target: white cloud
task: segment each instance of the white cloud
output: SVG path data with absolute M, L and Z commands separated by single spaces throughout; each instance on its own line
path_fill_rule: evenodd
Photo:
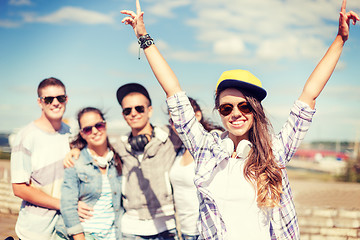
M 222 55 L 236 55 L 240 54 L 244 52 L 245 48 L 243 41 L 238 37 L 235 37 L 231 38 L 220 38 L 214 42 L 214 48 L 213 46 L 214 52 L 215 54 Z
M 146 10 L 152 15 L 154 15 L 169 18 L 173 18 L 175 14 L 174 14 L 173 10 L 179 7 L 181 7 L 189 5 L 192 2 L 189 0 L 173 0 L 169 1 L 168 0 L 164 1 L 156 1 L 156 4 L 154 4 Z
M 321 53 L 325 53 L 326 45 L 325 47 L 324 42 L 319 39 L 315 38 L 308 38 L 289 36 L 285 36 L 281 38 L 268 39 L 259 44 L 255 54 L 262 59 L 267 59 L 271 60 L 278 59 L 309 59 L 318 58 Z
M 9 3 L 9 5 L 19 6 L 30 5 L 32 4 L 30 0 L 10 0 Z
M 0 20 L 0 27 L 9 28 L 14 28 L 19 26 L 21 25 L 17 22 L 12 21 L 8 20 Z
M 32 22 L 53 23 L 57 23 L 55 24 L 72 22 L 86 24 L 111 24 L 115 22 L 112 16 L 107 15 L 93 11 L 87 10 L 81 8 L 73 7 L 67 6 L 69 7 L 64 7 L 55 12 L 45 16 L 37 16 L 33 14 L 29 13 L 23 13 L 24 21 L 27 22 Z
M 215 56 L 208 58 L 220 62 L 234 62 L 228 60 L 241 52 L 248 62 L 255 62 L 265 59 L 269 61 L 289 59 L 296 60 L 318 59 L 324 54 L 329 42 L 334 38 L 337 32 L 337 23 L 341 2 L 334 0 L 305 0 L 301 1 L 265 0 L 199 0 L 191 2 L 190 8 L 193 14 L 190 18 L 184 20 L 186 24 L 194 29 L 195 37 L 199 42 L 208 44 Z M 171 15 L 171 11 L 166 11 L 166 3 L 162 2 L 158 7 L 160 16 Z M 354 11 L 360 9 L 360 2 L 349 4 Z M 175 5 L 170 9 L 174 11 L 176 6 Z

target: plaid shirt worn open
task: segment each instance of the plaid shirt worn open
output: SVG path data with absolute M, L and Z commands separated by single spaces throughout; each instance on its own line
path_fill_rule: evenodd
M 224 148 L 224 143 L 227 138 L 223 138 L 216 133 L 210 133 L 204 130 L 201 124 L 196 120 L 193 109 L 185 93 L 181 92 L 168 98 L 167 103 L 176 129 L 181 139 L 186 147 L 194 157 L 196 164 L 196 174 L 194 180 L 200 199 L 200 220 L 198 224 L 200 234 L 200 239 L 226 239 L 226 227 L 216 204 L 211 193 L 205 187 L 211 178 L 214 171 L 220 162 L 231 157 L 230 153 Z M 281 196 L 280 207 L 271 209 L 270 229 L 269 232 L 271 239 L 285 240 L 292 239 L 300 239 L 298 223 L 292 194 L 288 178 L 285 167 L 296 151 L 308 130 L 315 112 L 306 104 L 297 100 L 292 107 L 288 120 L 282 128 L 279 134 L 273 137 L 273 152 L 280 165 L 284 167 L 282 171 L 282 180 L 283 192 Z

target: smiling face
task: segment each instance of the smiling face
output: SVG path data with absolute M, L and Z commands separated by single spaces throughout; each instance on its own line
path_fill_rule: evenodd
M 121 106 L 124 109 L 130 108 L 131 110 L 129 114 L 127 115 L 123 113 L 123 116 L 128 125 L 133 129 L 131 130 L 136 130 L 137 132 L 141 132 L 144 128 L 150 125 L 150 118 L 152 114 L 152 106 L 149 106 L 149 100 L 143 95 L 139 93 L 135 92 L 129 94 L 123 98 Z M 143 112 L 139 112 L 134 108 L 138 106 L 143 106 Z
M 68 100 L 67 97 L 65 102 L 61 103 L 59 102 L 57 98 L 54 98 L 52 102 L 50 103 L 45 103 L 44 99 L 42 98 L 49 97 L 54 97 L 67 94 L 66 93 L 64 88 L 60 86 L 55 86 L 51 85 L 41 89 L 40 93 L 40 97 L 38 98 L 38 103 L 41 109 L 42 109 L 42 113 L 48 120 L 53 121 L 57 121 L 61 120 L 64 114 L 66 108 L 66 104 Z
M 228 88 L 221 92 L 219 96 L 219 105 L 226 104 L 230 104 L 234 106 L 232 112 L 228 115 L 224 117 L 221 113 L 220 115 L 224 128 L 229 131 L 229 136 L 234 142 L 236 144 L 244 139 L 249 140 L 249 131 L 252 127 L 254 122 L 254 118 L 252 113 L 245 113 L 241 112 L 238 108 L 238 104 L 247 101 L 243 93 L 236 89 Z
M 97 129 L 96 127 L 92 127 L 92 132 L 91 130 L 90 134 L 85 134 L 84 132 L 80 131 L 80 133 L 83 139 L 87 142 L 89 150 L 90 149 L 94 149 L 98 147 L 106 146 L 107 144 L 107 139 L 106 124 L 104 129 Z M 85 112 L 81 117 L 79 121 L 81 130 L 82 129 L 86 128 L 84 127 L 94 126 L 98 123 L 100 123 L 104 121 L 104 119 L 96 112 Z

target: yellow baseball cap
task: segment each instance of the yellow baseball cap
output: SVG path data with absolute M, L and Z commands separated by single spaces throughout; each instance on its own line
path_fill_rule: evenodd
M 247 70 L 242 70 L 238 69 L 236 70 L 231 70 L 223 72 L 218 81 L 216 87 L 216 93 L 217 93 L 227 88 L 235 88 L 241 91 L 244 91 L 248 93 L 256 98 L 260 101 L 261 101 L 265 98 L 267 94 L 266 90 L 262 88 L 262 84 L 260 80 Z

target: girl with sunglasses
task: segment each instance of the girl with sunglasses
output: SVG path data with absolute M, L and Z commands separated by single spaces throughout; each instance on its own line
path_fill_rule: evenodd
M 193 157 L 183 144 L 179 149 L 174 163 L 169 173 L 171 183 L 173 190 L 175 207 L 177 216 L 179 223 L 181 235 L 183 240 L 195 240 L 199 237 L 199 232 L 197 229 L 196 224 L 199 217 L 199 203 L 197 195 L 197 191 L 193 181 L 195 174 L 195 163 Z M 196 100 L 189 97 L 189 99 L 191 106 L 194 111 L 196 120 L 203 126 L 206 131 L 221 133 L 224 129 L 221 127 L 215 125 L 204 118 L 202 111 Z M 176 130 L 170 117 L 169 123 L 176 134 Z
M 143 13 L 137 0 L 136 13 L 126 10 L 121 13 L 128 15 L 121 21 L 132 26 L 154 74 L 167 95 L 167 101 L 169 109 L 175 128 L 186 147 L 194 158 L 196 165 L 194 182 L 197 188 L 200 200 L 200 220 L 198 226 L 201 239 L 300 239 L 299 228 L 286 170 L 286 164 L 294 154 L 310 125 L 314 113 L 315 101 L 328 81 L 339 59 L 345 42 L 348 38 L 350 20 L 354 24 L 360 19 L 355 12 L 346 12 L 346 0 L 343 0 L 340 15 L 338 33 L 334 41 L 323 58 L 308 79 L 299 98 L 292 107 L 289 118 L 278 135 L 273 135 L 268 119 L 265 115 L 261 102 L 266 97 L 266 92 L 257 78 L 248 71 L 238 70 L 224 72 L 221 76 L 215 89 L 216 93 L 215 106 L 218 110 L 224 127 L 227 131 L 220 135 L 208 133 L 197 120 L 186 95 L 181 89 L 177 78 L 154 44 L 153 39 L 147 34 L 143 19 Z
M 58 234 L 59 238 L 72 239 L 120 239 L 120 219 L 121 209 L 120 205 L 121 193 L 121 174 L 122 166 L 120 158 L 109 142 L 106 130 L 106 124 L 103 113 L 97 108 L 88 107 L 81 110 L 78 114 L 78 122 L 80 131 L 75 140 L 71 142 L 71 147 L 81 149 L 80 155 L 78 160 L 74 162 L 74 166 L 65 169 L 64 182 L 62 188 L 61 206 L 60 210 L 66 227 L 66 233 L 58 228 Z M 78 206 L 78 201 L 82 201 L 93 209 L 91 217 L 80 220 L 77 210 Z

